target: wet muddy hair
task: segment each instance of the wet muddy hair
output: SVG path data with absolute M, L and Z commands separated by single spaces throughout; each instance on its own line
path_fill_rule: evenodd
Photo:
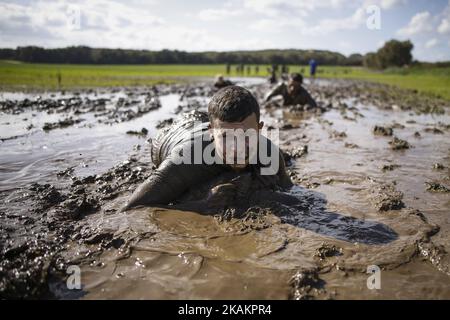
M 223 88 L 213 95 L 208 106 L 208 114 L 210 122 L 216 119 L 225 122 L 240 122 L 242 121 L 253 113 L 255 113 L 258 123 L 260 118 L 260 110 L 258 102 L 251 92 L 239 86 L 228 86 Z
M 290 79 L 297 82 L 302 83 L 303 83 L 303 76 L 299 73 L 291 73 L 290 75 Z

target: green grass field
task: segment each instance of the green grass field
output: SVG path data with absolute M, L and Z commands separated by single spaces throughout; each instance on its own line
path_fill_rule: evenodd
M 58 74 L 61 74 L 61 88 L 67 89 L 76 88 L 122 86 L 147 85 L 159 83 L 170 83 L 187 81 L 192 77 L 212 77 L 219 73 L 226 74 L 224 65 L 75 65 L 53 64 L 38 64 L 20 63 L 12 61 L 0 61 L 0 86 L 4 89 L 22 90 L 33 89 L 58 89 Z M 382 72 L 371 71 L 361 67 L 319 66 L 317 77 L 325 78 L 357 79 L 384 83 L 408 89 L 415 89 L 423 93 L 440 97 L 450 100 L 450 67 L 436 68 L 415 67 L 408 69 L 389 69 Z M 267 65 L 259 65 L 259 74 L 255 74 L 255 69 L 252 65 L 250 76 L 267 76 Z M 290 66 L 290 72 L 300 71 L 306 76 L 309 71 L 308 66 Z M 235 66 L 232 66 L 230 76 L 237 76 Z
M 393 68 L 382 71 L 373 71 L 360 67 L 329 67 L 325 66 L 320 69 L 317 77 L 330 78 L 359 79 L 362 80 L 382 83 L 396 86 L 402 88 L 409 89 L 413 89 L 426 94 L 450 100 L 450 67 L 445 67 L 439 68 L 435 67 L 431 68 L 418 67 L 414 67 L 407 69 Z M 305 68 L 306 72 L 309 69 Z

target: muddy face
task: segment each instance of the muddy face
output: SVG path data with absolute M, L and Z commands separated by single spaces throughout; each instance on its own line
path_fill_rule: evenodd
M 250 175 L 233 172 L 192 190 L 177 202 L 164 208 L 140 207 L 123 214 L 117 211 L 135 188 L 151 174 L 150 143 L 146 139 L 155 137 L 157 123 L 173 117 L 173 113 L 206 108 L 209 92 L 206 85 L 162 86 L 153 94 L 161 103 L 160 108 L 127 119 L 127 114 L 136 115 L 145 102 L 147 89 L 98 92 L 97 99 L 105 98 L 105 109 L 125 120 L 112 124 L 100 115 L 100 109 L 83 113 L 84 121 L 44 132 L 40 129 L 46 123 L 58 123 L 90 105 L 84 97 L 94 100 L 94 93 L 80 92 L 72 107 L 56 113 L 59 97 L 41 97 L 49 102 L 43 110 L 35 95 L 4 97 L 3 108 L 14 110 L 27 106 L 18 113 L 4 111 L 0 125 L 1 138 L 0 195 L 1 247 L 0 297 L 113 298 L 249 298 L 253 299 L 402 298 L 449 298 L 450 233 L 448 193 L 441 187 L 449 187 L 449 114 L 442 101 L 426 99 L 382 86 L 342 82 L 317 82 L 307 88 L 328 111 L 322 114 L 299 115 L 277 109 L 263 110 L 262 119 L 269 127 L 280 128 L 280 146 L 291 156 L 288 171 L 297 186 L 288 192 L 275 192 L 261 189 Z M 80 266 L 82 274 L 82 290 L 67 290 L 66 271 L 69 265 Z M 390 143 L 394 136 L 374 135 L 373 127 L 395 128 L 395 138 L 408 142 L 413 147 L 393 150 Z M 382 273 L 381 290 L 369 290 L 366 285 L 369 265 L 378 265 Z M 266 84 L 248 84 L 261 102 L 267 89 Z M 125 134 L 130 130 L 142 133 L 141 128 L 148 129 L 147 136 Z M 438 128 L 441 133 L 426 128 Z
M 291 79 L 292 80 L 289 80 L 287 87 L 288 88 L 288 92 L 290 95 L 294 95 L 300 92 L 301 87 L 302 83 L 297 81 L 295 81 Z
M 212 135 L 216 152 L 222 159 L 225 164 L 236 170 L 244 169 L 248 165 L 250 157 L 254 157 L 258 149 L 259 135 L 259 130 L 263 128 L 264 122 L 258 122 L 255 112 L 251 114 L 251 115 L 239 122 L 227 122 L 216 119 L 212 121 L 210 131 Z

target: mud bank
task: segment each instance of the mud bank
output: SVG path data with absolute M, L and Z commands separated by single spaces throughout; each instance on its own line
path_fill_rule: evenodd
M 205 109 L 213 88 L 203 83 L 67 93 L 18 94 L 2 93 L 0 131 L 0 226 L 1 232 L 0 297 L 5 298 L 169 298 L 330 299 L 353 298 L 450 298 L 450 204 L 446 190 L 450 185 L 450 115 L 444 102 L 396 91 L 386 86 L 362 84 L 354 82 L 321 81 L 306 85 L 320 105 L 322 111 L 305 113 L 298 108 L 279 109 L 276 102 L 266 105 L 262 101 L 269 85 L 256 81 L 240 83 L 253 91 L 261 102 L 262 116 L 266 126 L 280 129 L 279 143 L 286 157 L 289 172 L 296 185 L 290 192 L 268 197 L 259 192 L 246 194 L 247 204 L 237 202 L 223 210 L 207 214 L 201 210 L 186 210 L 180 203 L 162 208 L 138 208 L 126 213 L 116 212 L 134 189 L 154 171 L 150 156 L 151 142 L 159 129 L 171 124 L 180 112 Z M 82 290 L 69 290 L 66 285 L 67 267 L 75 265 L 81 269 Z M 381 268 L 381 290 L 369 290 L 366 284 L 370 264 Z

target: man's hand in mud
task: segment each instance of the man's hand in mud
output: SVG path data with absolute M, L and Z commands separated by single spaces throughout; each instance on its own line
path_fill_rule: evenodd
M 237 189 L 235 185 L 231 183 L 221 184 L 216 186 L 212 188 L 209 195 L 207 199 L 207 206 L 210 208 L 222 208 L 230 205 L 234 203 L 237 193 Z

